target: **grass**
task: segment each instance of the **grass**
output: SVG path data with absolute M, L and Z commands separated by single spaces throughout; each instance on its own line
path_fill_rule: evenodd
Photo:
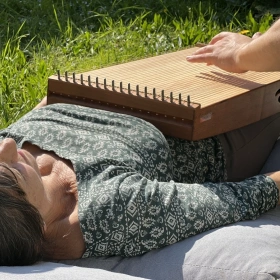
M 196 1 L 185 1 L 181 0 L 165 1 L 102 0 L 87 1 L 83 0 L 21 0 L 0 0 L 0 128 L 4 128 L 33 108 L 46 93 L 47 79 L 58 69 L 78 72 L 92 69 L 176 50 L 194 45 L 198 41 L 207 42 L 216 34 L 223 30 L 236 31 L 248 30 L 248 36 L 258 31 L 265 31 L 273 21 L 274 17 L 272 13 L 277 14 L 277 7 L 273 6 L 266 8 L 259 5 L 257 1 L 222 0 Z

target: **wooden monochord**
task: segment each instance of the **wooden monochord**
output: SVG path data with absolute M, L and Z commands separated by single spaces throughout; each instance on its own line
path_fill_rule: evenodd
M 241 74 L 228 73 L 213 66 L 207 66 L 203 64 L 191 64 L 186 61 L 186 56 L 194 52 L 198 48 L 191 48 L 184 50 L 112 66 L 79 74 L 71 73 L 59 73 L 50 77 L 48 81 L 48 104 L 60 102 L 76 104 L 133 115 L 149 121 L 165 134 L 190 140 L 197 140 L 233 130 L 257 121 L 280 111 L 280 72 L 265 73 L 249 72 Z

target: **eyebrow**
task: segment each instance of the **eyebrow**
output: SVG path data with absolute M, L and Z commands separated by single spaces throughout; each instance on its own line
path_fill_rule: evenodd
M 0 163 L 0 167 L 4 167 L 6 170 L 10 170 L 9 171 L 13 176 L 15 179 L 17 183 L 19 183 L 17 177 L 13 171 L 12 172 L 11 168 L 6 165 L 7 164 Z

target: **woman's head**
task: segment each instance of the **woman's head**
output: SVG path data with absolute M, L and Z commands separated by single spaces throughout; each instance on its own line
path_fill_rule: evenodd
M 5 165 L 0 165 L 2 166 L 0 174 L 0 251 L 0 265 L 26 265 L 31 264 L 41 259 L 42 248 L 44 241 L 44 224 L 41 216 L 37 209 L 31 204 L 27 200 L 25 192 L 19 187 L 16 177 L 11 170 L 5 173 L 4 169 L 10 169 Z
M 67 248 L 66 243 L 60 248 L 59 241 L 69 234 L 69 225 L 62 227 L 60 221 L 65 219 L 65 211 L 59 200 L 61 197 L 53 188 L 53 178 L 56 178 L 56 173 L 50 173 L 50 176 L 42 176 L 36 161 L 36 156 L 23 149 L 18 149 L 15 141 L 10 138 L 6 138 L 0 144 L 0 265 L 25 265 L 34 263 L 42 257 L 49 259 L 57 256 L 61 258 Z M 46 225 L 42 222 L 46 221 Z M 50 193 L 49 189 L 53 190 Z
M 27 200 L 34 206 L 38 209 L 42 216 L 46 215 L 50 209 L 49 206 L 40 172 L 35 157 L 26 150 L 18 149 L 15 141 L 11 138 L 5 138 L 0 144 L 0 163 L 6 166 L 10 170 L 3 170 L 6 172 L 12 171 L 18 183 L 20 188 L 25 192 Z M 2 169 L 0 167 L 0 172 Z
M 41 212 L 44 196 L 44 189 L 39 170 L 34 157 L 26 151 L 17 149 L 16 142 L 10 138 L 6 138 L 0 144 L 0 249 L 0 265 L 25 265 L 34 263 L 41 258 L 42 246 L 44 242 L 44 227 Z

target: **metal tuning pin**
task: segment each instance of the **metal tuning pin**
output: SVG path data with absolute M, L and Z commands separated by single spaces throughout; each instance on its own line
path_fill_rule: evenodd
M 68 81 L 68 72 L 66 70 L 65 75 L 65 81 L 69 82 Z
M 157 89 L 153 88 L 153 99 L 156 99 L 156 90 Z
M 80 77 L 81 84 L 83 85 L 83 74 L 81 74 Z
M 115 83 L 113 79 L 112 82 L 112 90 L 115 91 Z
M 60 70 L 57 70 L 58 81 L 59 80 L 61 80 L 60 74 Z
M 96 76 L 96 88 L 100 87 L 99 86 L 98 76 L 97 78 Z
M 170 102 L 173 103 L 173 92 L 170 92 Z
M 123 89 L 122 82 L 120 82 L 120 92 L 123 93 Z
M 104 89 L 107 89 L 106 77 L 105 79 L 104 77 Z
M 162 90 L 161 93 L 161 100 L 164 101 L 164 90 Z
M 91 86 L 91 78 L 92 77 L 88 76 L 88 86 Z
M 179 103 L 181 106 L 182 100 L 181 93 L 179 93 Z
M 128 82 L 128 94 L 131 94 L 130 82 L 129 84 Z
M 190 95 L 188 95 L 187 98 L 187 103 L 189 107 L 191 102 L 190 99 Z
M 136 88 L 136 93 L 138 97 L 139 95 L 139 85 L 137 85 Z
M 147 87 L 146 85 L 144 89 L 145 95 L 146 98 L 148 93 L 147 92 Z
M 75 71 L 73 74 L 73 82 L 76 83 Z

